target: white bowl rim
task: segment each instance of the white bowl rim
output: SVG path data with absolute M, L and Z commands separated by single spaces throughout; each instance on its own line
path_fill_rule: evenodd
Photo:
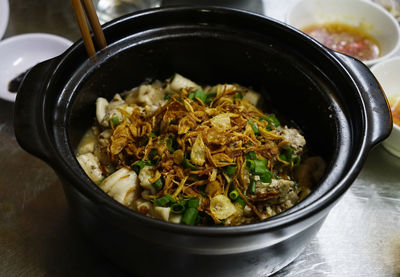
M 9 4 L 8 0 L 0 0 L 0 15 L 1 13 L 0 20 L 0 39 L 3 37 L 6 31 L 8 25 L 9 17 Z
M 370 67 L 371 66 L 389 58 L 399 51 L 400 47 L 400 26 L 399 24 L 392 14 L 391 14 L 384 8 L 380 5 L 369 0 L 352 0 L 350 1 L 362 3 L 370 6 L 382 12 L 393 24 L 393 25 L 397 31 L 397 41 L 394 48 L 384 55 L 372 60 L 363 61 L 363 63 Z M 290 25 L 289 18 L 290 20 L 290 16 L 295 9 L 302 2 L 307 1 L 309 0 L 297 0 L 289 7 L 286 13 L 285 18 L 285 23 Z M 318 41 L 313 38 L 311 39 L 313 39 L 319 43 Z
M 46 33 L 24 33 L 26 34 L 21 34 L 10 37 L 0 41 L 0 51 L 4 47 L 10 47 L 10 45 L 15 45 L 16 43 L 21 44 L 25 43 L 29 41 L 40 41 L 46 43 L 56 44 L 60 46 L 65 48 L 65 50 L 71 46 L 73 42 L 63 37 L 54 34 Z M 11 93 L 0 88 L 0 98 L 10 102 L 14 102 L 16 97 L 16 93 Z M 38 63 L 44 60 L 38 59 Z M 54 54 L 53 58 L 58 55 L 59 54 Z M 31 55 L 29 50 L 27 55 Z M 25 70 L 29 69 L 28 66 Z M 53 57 L 48 57 L 51 58 Z
M 395 56 L 397 57 L 392 57 L 384 60 L 378 63 L 373 65 L 370 69 L 373 74 L 375 74 L 376 70 L 380 70 L 389 64 L 397 62 L 400 66 L 400 56 Z M 400 126 L 394 123 L 393 124 L 393 129 L 397 131 L 398 132 L 400 132 Z

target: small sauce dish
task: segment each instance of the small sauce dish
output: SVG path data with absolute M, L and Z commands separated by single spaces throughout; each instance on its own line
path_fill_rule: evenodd
M 376 41 L 380 52 L 379 56 L 371 59 L 367 59 L 363 61 L 367 66 L 371 66 L 395 54 L 400 49 L 400 28 L 398 23 L 392 15 L 381 6 L 370 1 L 362 0 L 337 0 L 333 1 L 321 0 L 298 0 L 294 5 L 289 8 L 286 17 L 286 23 L 298 29 L 303 31 L 313 25 L 323 25 L 336 23 L 343 24 L 359 29 L 361 33 L 368 35 Z
M 393 119 L 394 123 L 392 132 L 390 136 L 383 142 L 383 146 L 391 153 L 396 156 L 400 158 L 400 82 L 399 78 L 400 66 L 400 57 L 394 57 L 396 58 L 391 58 L 377 64 L 371 67 L 371 70 L 379 82 L 383 89 L 388 99 L 392 109 Z
M 50 34 L 40 33 L 31 33 L 10 37 L 0 42 L 0 72 L 3 72 L 0 76 L 0 98 L 14 103 L 16 97 L 16 93 L 11 93 L 8 89 L 9 82 L 16 77 L 38 63 L 59 55 L 65 51 L 68 47 L 72 45 L 72 42 L 65 38 Z

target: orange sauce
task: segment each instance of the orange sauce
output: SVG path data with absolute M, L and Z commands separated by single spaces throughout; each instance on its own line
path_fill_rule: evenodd
M 308 26 L 301 30 L 306 33 L 324 45 L 331 49 L 354 57 L 363 61 L 374 59 L 380 56 L 380 48 L 378 43 L 375 39 L 360 28 L 341 23 L 327 23 L 323 24 L 316 24 Z
M 396 125 L 400 126 L 400 95 L 397 96 L 389 98 L 389 102 L 390 104 L 393 117 L 393 121 Z

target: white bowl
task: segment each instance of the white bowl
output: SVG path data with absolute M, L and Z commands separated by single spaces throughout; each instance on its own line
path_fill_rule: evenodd
M 0 0 L 0 39 L 2 38 L 7 28 L 9 17 L 9 4 L 8 0 Z
M 362 30 L 366 32 L 378 41 L 380 47 L 381 53 L 380 57 L 372 60 L 364 61 L 367 66 L 371 66 L 391 56 L 397 52 L 400 46 L 400 28 L 398 23 L 392 15 L 380 6 L 370 1 L 358 0 L 299 0 L 290 7 L 286 16 L 286 23 L 298 29 L 315 24 L 322 24 L 330 22 L 338 22 L 357 27 L 362 27 Z
M 17 94 L 8 92 L 8 85 L 11 80 L 35 65 L 40 62 L 57 56 L 64 52 L 73 43 L 65 38 L 54 35 L 41 33 L 29 33 L 8 38 L 0 42 L 0 97 L 8 101 L 14 102 Z
M 384 91 L 386 95 L 389 99 L 394 96 L 400 96 L 400 57 L 394 57 L 396 58 L 391 58 L 377 64 L 371 67 L 371 70 L 379 82 Z M 383 142 L 383 146 L 390 152 L 400 158 L 400 126 L 393 124 L 393 129 L 391 135 Z

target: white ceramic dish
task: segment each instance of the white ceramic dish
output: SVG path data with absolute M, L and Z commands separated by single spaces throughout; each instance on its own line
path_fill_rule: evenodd
M 286 23 L 300 29 L 313 24 L 322 24 L 330 22 L 339 22 L 353 26 L 360 27 L 370 35 L 376 39 L 380 45 L 381 52 L 381 56 L 376 59 L 365 61 L 366 65 L 371 66 L 395 54 L 400 47 L 400 28 L 398 23 L 392 15 L 380 6 L 370 1 L 364 0 L 298 0 L 288 10 L 286 17 Z
M 0 39 L 3 37 L 5 32 L 7 28 L 9 17 L 9 4 L 8 0 L 0 0 Z
M 72 42 L 64 38 L 55 35 L 40 33 L 29 33 L 8 38 L 0 42 L 0 98 L 13 102 L 16 97 L 16 93 L 10 93 L 8 90 L 8 84 L 11 80 L 31 67 L 42 61 L 52 58 L 64 52 L 72 43 Z
M 386 60 L 371 67 L 371 70 L 381 85 L 385 93 L 389 99 L 395 96 L 400 96 L 400 57 L 394 57 Z M 393 129 L 391 135 L 383 142 L 383 146 L 390 152 L 400 158 L 400 126 L 393 124 Z

